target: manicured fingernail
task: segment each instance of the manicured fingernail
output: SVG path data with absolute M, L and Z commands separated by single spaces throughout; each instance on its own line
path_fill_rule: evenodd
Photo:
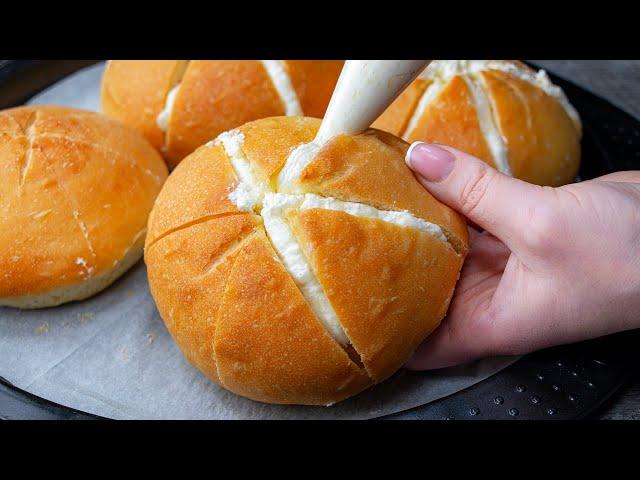
M 409 167 L 428 181 L 437 182 L 444 180 L 453 170 L 455 157 L 452 153 L 445 149 L 436 145 L 422 142 L 414 142 L 407 152 L 405 160 Z

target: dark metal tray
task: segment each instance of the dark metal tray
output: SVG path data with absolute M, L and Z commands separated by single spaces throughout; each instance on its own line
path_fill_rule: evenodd
M 577 344 L 553 348 L 528 355 L 494 376 L 461 392 L 417 408 L 386 417 L 392 419 L 563 419 L 584 418 L 601 406 L 631 377 L 638 365 L 640 332 L 631 331 Z M 581 115 L 584 129 L 580 175 L 583 180 L 615 171 L 640 169 L 640 122 L 608 102 L 561 78 L 550 74 L 551 80 L 562 88 Z M 20 61 L 0 60 L 0 108 L 20 105 L 49 85 L 95 61 Z M 0 419 L 95 419 L 99 417 L 62 406 L 28 393 L 12 385 L 0 376 Z

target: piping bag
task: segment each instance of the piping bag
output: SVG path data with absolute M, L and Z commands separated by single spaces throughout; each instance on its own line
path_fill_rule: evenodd
M 356 135 L 365 131 L 416 77 L 417 77 L 432 60 L 350 60 L 346 61 L 327 109 L 326 113 L 315 139 L 310 143 L 302 145 L 293 150 L 278 178 L 278 183 L 282 191 L 296 192 L 295 185 L 300 172 L 310 163 L 323 145 L 329 140 L 339 134 Z
M 347 60 L 344 66 L 331 99 L 321 126 L 313 143 L 321 146 L 331 138 L 339 134 L 357 135 L 365 131 L 416 77 L 417 77 L 432 60 Z

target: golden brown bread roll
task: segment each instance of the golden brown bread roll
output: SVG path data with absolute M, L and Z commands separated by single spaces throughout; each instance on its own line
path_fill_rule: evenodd
M 400 136 L 409 142 L 424 141 L 448 144 L 476 156 L 505 173 L 526 181 L 542 185 L 558 186 L 574 181 L 579 168 L 580 156 L 581 122 L 578 114 L 568 101 L 561 89 L 550 82 L 544 71 L 536 72 L 521 62 L 490 60 L 442 60 L 433 62 L 383 114 L 372 126 Z
M 193 60 L 113 61 L 108 63 L 103 79 L 101 93 L 101 107 L 103 112 L 119 119 L 142 133 L 163 155 L 172 169 L 196 148 L 221 133 L 256 119 L 280 115 L 302 115 L 323 117 L 344 62 L 333 60 Z
M 166 182 L 150 215 L 145 254 L 151 291 L 167 327 L 189 361 L 217 383 L 238 394 L 263 402 L 323 405 L 343 400 L 392 375 L 409 357 L 420 342 L 438 326 L 447 309 L 469 244 L 465 222 L 457 213 L 437 201 L 419 183 L 403 161 L 409 145 L 390 134 L 372 129 L 359 136 L 337 136 L 322 148 L 315 159 L 298 173 L 298 182 L 283 183 L 280 174 L 292 149 L 313 139 L 321 121 L 302 117 L 276 117 L 253 121 L 202 146 L 182 161 Z
M 28 308 L 46 307 L 85 298 L 103 289 L 136 262 L 142 255 L 148 215 L 167 174 L 166 166 L 156 151 L 136 132 L 105 116 L 81 110 L 58 107 L 21 107 L 0 112 L 0 162 L 4 173 L 0 187 L 0 305 Z

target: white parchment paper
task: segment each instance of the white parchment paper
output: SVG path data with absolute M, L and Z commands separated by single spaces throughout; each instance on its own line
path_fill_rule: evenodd
M 251 401 L 235 395 L 215 385 L 187 363 L 167 332 L 149 293 L 144 264 L 140 262 L 105 291 L 86 301 L 38 311 L 24 311 L 0 307 L 0 375 L 22 389 L 64 405 L 106 417 L 122 419 L 368 419 L 409 409 L 457 392 L 487 378 L 515 361 L 514 357 L 488 359 L 464 366 L 423 373 L 402 370 L 389 380 L 353 398 L 330 407 L 276 406 Z M 53 86 L 32 99 L 29 103 L 65 105 L 99 111 L 99 87 L 104 63 L 80 71 Z

